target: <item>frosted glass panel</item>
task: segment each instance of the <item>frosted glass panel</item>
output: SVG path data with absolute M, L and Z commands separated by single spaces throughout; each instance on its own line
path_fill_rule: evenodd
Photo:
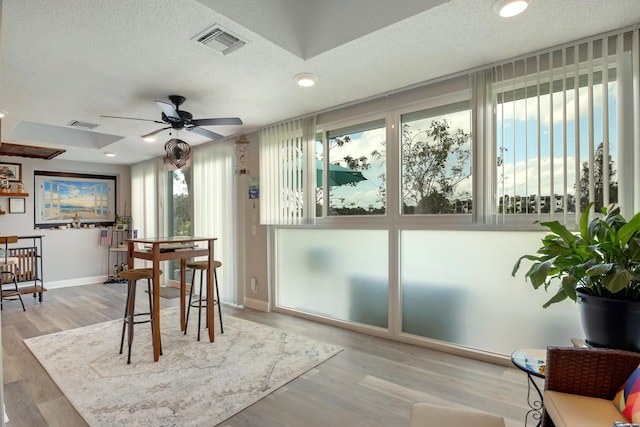
M 535 347 L 544 348 L 549 345 L 571 346 L 570 337 L 584 337 L 580 325 L 577 305 L 569 300 L 543 310 L 542 306 L 552 294 L 534 290 L 523 278 L 529 264 L 524 263 L 517 277 L 511 277 L 512 266 L 521 254 L 535 252 L 544 233 L 522 232 L 470 231 L 402 231 L 400 247 L 402 322 L 403 332 L 447 341 L 469 347 L 507 355 L 519 347 Z
M 388 232 L 383 230 L 331 230 L 277 229 L 277 255 L 276 302 L 278 306 L 307 312 L 337 319 L 357 322 L 386 328 L 388 323 Z

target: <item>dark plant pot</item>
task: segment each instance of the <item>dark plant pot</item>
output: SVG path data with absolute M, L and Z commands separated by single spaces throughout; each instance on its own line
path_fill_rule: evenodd
M 640 352 L 640 301 L 626 301 L 587 295 L 578 291 L 579 310 L 583 329 L 588 344 L 597 347 L 617 349 Z

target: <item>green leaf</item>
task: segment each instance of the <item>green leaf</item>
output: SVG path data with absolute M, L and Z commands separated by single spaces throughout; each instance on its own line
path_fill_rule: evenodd
M 571 243 L 575 241 L 577 237 L 558 221 L 552 221 L 548 222 L 542 222 L 541 225 L 546 227 L 550 229 L 554 233 L 563 239 L 566 243 Z
M 585 210 L 582 214 L 580 220 L 580 234 L 585 241 L 590 242 L 590 237 L 588 232 L 589 222 L 589 214 L 594 203 L 592 202 L 587 205 Z
M 561 283 L 563 292 L 571 299 L 575 301 L 577 297 L 576 294 L 576 287 L 578 280 L 573 276 L 564 276 Z
M 553 265 L 553 260 L 549 260 L 544 262 L 533 264 L 530 269 L 526 275 L 530 280 L 534 288 L 536 289 L 546 282 L 547 277 Z
M 621 270 L 617 271 L 609 278 L 603 281 L 606 288 L 612 293 L 616 293 L 622 290 L 629 285 L 629 283 L 634 277 L 634 275 L 626 269 Z
M 640 229 L 640 211 L 628 222 L 623 226 L 621 228 L 618 233 L 618 238 L 623 245 L 627 244 L 631 238 L 637 234 Z
M 539 259 L 540 258 L 532 255 L 523 255 L 518 259 L 513 268 L 511 273 L 514 278 L 516 274 L 520 267 L 521 261 L 524 259 L 526 259 L 534 261 L 538 261 Z
M 613 264 L 612 263 L 609 263 L 605 264 L 597 264 L 587 269 L 585 273 L 588 276 L 599 276 L 607 274 L 613 268 Z
M 567 297 L 566 293 L 561 289 L 556 293 L 556 294 L 543 305 L 543 308 L 547 308 L 552 304 L 565 300 Z

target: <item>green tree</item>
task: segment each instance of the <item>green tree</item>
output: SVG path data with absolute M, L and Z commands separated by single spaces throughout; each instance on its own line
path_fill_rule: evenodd
M 611 203 L 616 203 L 618 199 L 618 184 L 615 179 L 616 171 L 614 168 L 614 163 L 610 155 L 607 156 L 609 167 L 608 175 L 609 189 L 609 200 L 604 201 L 604 146 L 601 142 L 596 149 L 594 163 L 594 192 L 595 196 L 594 203 L 595 212 L 600 212 L 603 207 L 607 206 Z M 583 162 L 582 167 L 582 171 L 580 179 L 580 200 L 581 212 L 584 212 L 589 202 L 589 175 L 590 171 L 588 162 Z
M 192 223 L 191 216 L 191 171 L 188 166 L 171 172 L 173 183 L 172 182 L 173 193 L 172 205 L 173 235 L 191 235 L 192 231 L 191 227 Z
M 460 198 L 461 194 L 456 192 L 457 185 L 470 176 L 469 166 L 471 134 L 459 129 L 451 132 L 449 122 L 445 119 L 432 121 L 428 129 L 412 132 L 408 124 L 403 124 L 402 135 L 402 173 L 403 213 L 427 214 L 454 213 L 456 209 L 455 198 Z

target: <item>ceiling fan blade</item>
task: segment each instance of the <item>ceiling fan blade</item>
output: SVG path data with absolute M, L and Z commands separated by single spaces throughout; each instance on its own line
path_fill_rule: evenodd
M 116 116 L 104 115 L 99 116 L 105 118 L 125 119 L 130 120 L 147 121 L 161 124 L 165 124 L 165 123 L 161 121 L 148 119 L 136 118 L 126 117 Z
M 141 136 L 143 138 L 149 137 L 157 134 L 167 129 L 168 129 L 172 128 L 170 126 L 168 127 L 162 128 L 149 133 Z
M 185 127 L 185 129 L 192 132 L 211 139 L 214 140 L 218 139 L 223 138 L 223 135 L 210 131 L 206 129 L 195 126 L 191 127 Z
M 168 119 L 172 121 L 180 121 L 182 120 L 178 113 L 173 105 L 166 102 L 155 100 L 156 104 L 157 104 Z
M 196 126 L 203 126 L 226 125 L 242 125 L 243 123 L 241 119 L 236 117 L 230 118 L 218 118 L 196 119 L 191 121 L 192 124 Z

